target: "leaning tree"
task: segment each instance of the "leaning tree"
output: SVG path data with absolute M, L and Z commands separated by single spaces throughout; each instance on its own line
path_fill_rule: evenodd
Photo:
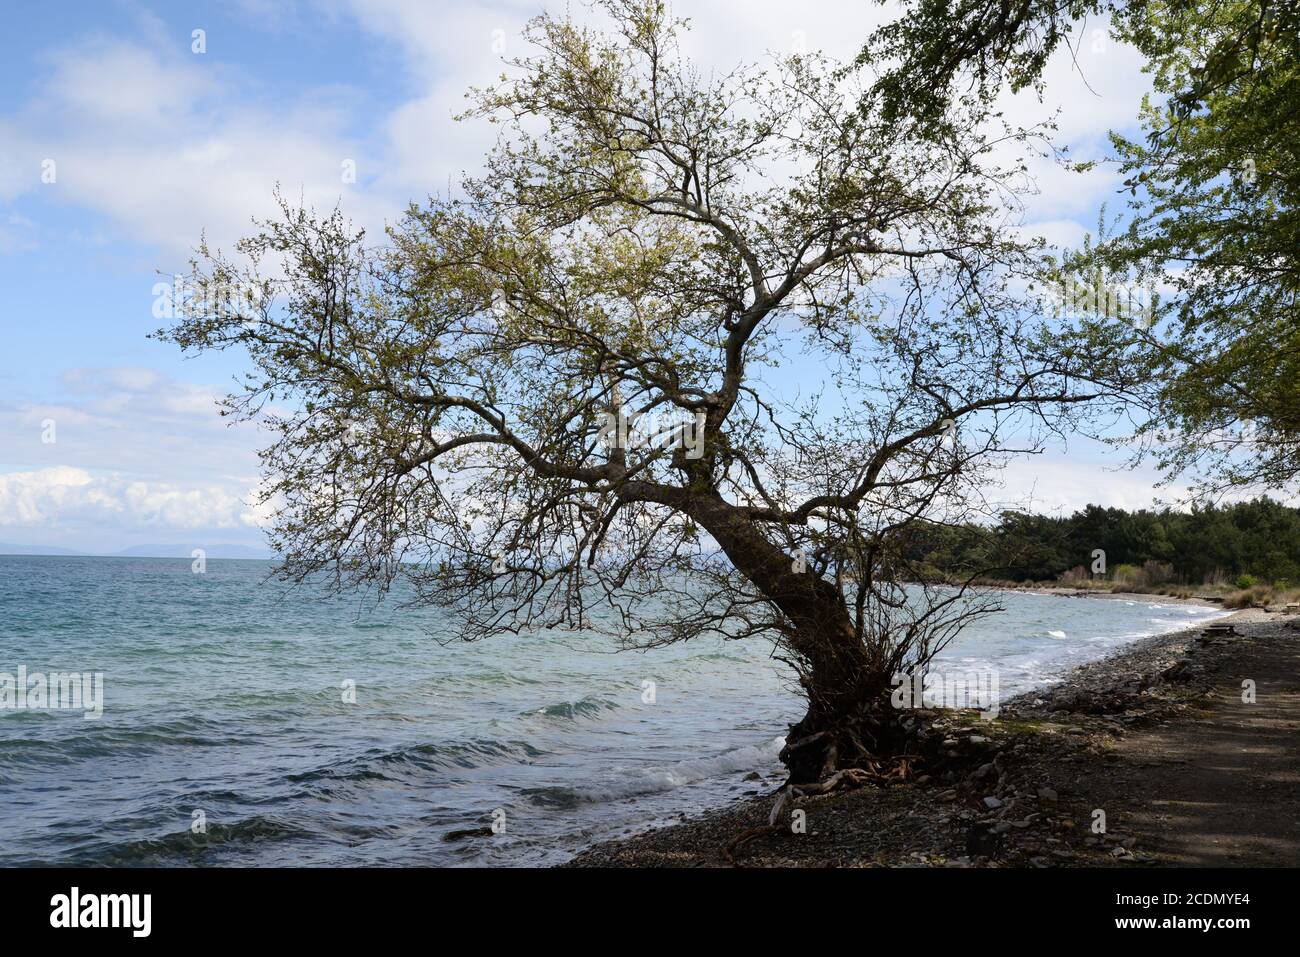
M 794 671 L 808 706 L 781 753 L 795 783 L 815 782 L 899 754 L 901 722 L 888 703 L 895 674 L 917 671 L 985 602 L 910 565 L 906 546 L 923 523 L 966 521 L 982 507 L 989 469 L 1112 401 L 1116 371 L 1105 347 L 1060 349 L 1029 293 L 1041 261 L 1017 225 L 1030 132 L 1005 128 L 979 96 L 953 101 L 939 122 L 884 118 L 860 106 L 868 65 L 847 69 L 804 55 L 715 77 L 685 64 L 674 41 L 683 27 L 653 1 L 603 0 L 604 30 L 542 15 L 526 31 L 536 54 L 513 62 L 498 86 L 473 92 L 469 115 L 502 121 L 500 142 L 456 195 L 414 206 L 375 249 L 336 212 L 322 217 L 291 207 L 229 255 L 200 249 L 191 308 L 161 335 L 187 349 L 246 348 L 253 370 L 227 411 L 264 420 L 275 440 L 262 454 L 284 578 L 384 588 L 401 579 L 420 601 L 449 608 L 466 638 L 538 628 L 595 628 L 640 648 L 710 633 L 732 639 L 765 636 Z

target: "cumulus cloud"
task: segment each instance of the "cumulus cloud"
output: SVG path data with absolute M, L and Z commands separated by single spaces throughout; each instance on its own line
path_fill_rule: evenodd
M 0 117 L 0 201 L 12 201 L 40 190 L 43 199 L 104 214 L 127 238 L 156 246 L 168 262 L 183 264 L 202 234 L 224 246 L 248 232 L 249 218 L 273 214 L 273 189 L 280 183 L 288 195 L 324 209 L 343 201 L 358 223 L 379 227 L 393 204 L 377 200 L 364 189 L 367 150 L 343 130 L 352 119 L 347 96 L 318 96 L 314 90 L 272 107 L 258 105 L 248 94 L 245 79 L 206 57 L 186 56 L 150 43 L 147 37 L 132 40 L 94 38 L 49 57 L 41 97 L 16 113 Z M 358 184 L 344 183 L 344 161 L 356 163 Z M 41 181 L 48 163 L 54 182 Z
M 266 438 L 253 423 L 231 426 L 217 412 L 218 389 L 177 380 L 149 368 L 78 368 L 64 373 L 58 386 L 64 395 L 56 401 L 0 402 L 0 526 L 33 530 L 22 537 L 34 543 L 65 543 L 99 550 L 107 543 L 135 544 L 146 531 L 229 530 L 241 533 L 230 539 L 257 545 L 265 516 L 253 503 L 259 478 L 255 450 Z
M 141 481 L 119 474 L 94 475 L 85 469 L 59 466 L 31 471 L 0 473 L 0 527 L 38 527 L 51 530 L 70 527 L 103 529 L 116 526 L 139 530 L 249 529 L 259 525 L 259 517 L 251 505 L 252 489 L 245 489 L 242 495 L 223 485 L 183 485 L 167 482 Z
M 0 402 L 0 465 L 43 468 L 58 465 L 125 472 L 153 480 L 167 479 L 198 482 L 231 481 L 243 487 L 253 482 L 258 474 L 255 450 L 263 439 L 254 423 L 233 424 L 219 415 L 217 403 L 222 391 L 212 386 L 181 381 L 154 370 L 131 367 L 73 369 L 62 374 L 58 399 Z
M 1049 458 L 1028 460 L 1010 465 L 1003 473 L 1003 483 L 999 497 L 1006 502 L 1037 513 L 1048 514 L 1067 514 L 1089 503 L 1131 510 L 1152 507 L 1158 498 L 1170 501 L 1178 500 L 1180 490 L 1171 490 L 1161 497 L 1153 486 L 1157 476 L 1144 472 L 1131 472 L 1100 463 L 1065 459 L 1060 461 Z
M 40 97 L 0 120 L 0 202 L 44 190 L 42 196 L 102 213 L 133 239 L 156 245 L 172 260 L 186 256 L 204 231 L 217 245 L 227 245 L 247 231 L 249 217 L 271 215 L 274 184 L 322 209 L 339 202 L 355 221 L 373 231 L 400 214 L 408 200 L 453 187 L 463 171 L 477 169 L 493 134 L 488 123 L 454 123 L 468 87 L 492 83 L 503 68 L 502 59 L 524 53 L 520 30 L 541 7 L 535 0 L 506 0 L 470 5 L 401 0 L 321 0 L 311 8 L 314 18 L 348 22 L 399 53 L 394 68 L 409 76 L 411 96 L 375 107 L 361 90 L 306 88 L 264 103 L 256 79 L 222 62 L 216 52 L 194 57 L 154 25 L 125 37 L 97 35 L 74 40 L 45 57 Z M 707 74 L 807 48 L 849 60 L 873 28 L 896 14 L 897 6 L 836 1 L 799 8 L 774 0 L 718 0 L 678 7 L 693 23 L 684 50 Z M 1109 40 L 1096 52 L 1087 37 L 1077 53 L 1062 49 L 1048 66 L 1048 97 L 1041 102 L 1032 90 L 1005 96 L 1005 111 L 1016 122 L 1035 122 L 1061 109 L 1062 139 L 1092 154 L 1108 128 L 1131 124 L 1138 94 L 1147 87 L 1136 53 Z M 1110 171 L 1080 178 L 1041 158 L 1032 165 L 1042 188 L 1030 217 L 1048 219 L 1086 214 L 1116 185 Z M 245 4 L 253 26 L 269 27 L 264 3 Z M 42 162 L 56 162 L 57 182 L 41 184 Z M 356 163 L 357 183 L 343 183 L 342 166 L 348 159 Z M 13 228 L 0 229 L 0 244 L 14 242 Z M 282 8 L 281 16 L 307 16 L 295 8 Z

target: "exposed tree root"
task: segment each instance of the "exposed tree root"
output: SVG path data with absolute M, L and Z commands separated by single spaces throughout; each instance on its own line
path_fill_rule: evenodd
M 833 770 L 833 762 L 838 750 L 833 743 L 827 750 L 828 759 L 825 776 L 817 782 L 785 785 L 778 793 L 767 825 L 749 829 L 738 834 L 719 850 L 721 855 L 729 864 L 736 865 L 736 854 L 742 846 L 757 838 L 770 834 L 792 834 L 788 826 L 779 823 L 788 805 L 802 798 L 870 786 L 885 786 L 906 780 L 912 776 L 913 764 L 922 760 L 920 756 L 909 754 L 899 755 L 887 760 L 870 760 L 865 767 L 846 767 Z

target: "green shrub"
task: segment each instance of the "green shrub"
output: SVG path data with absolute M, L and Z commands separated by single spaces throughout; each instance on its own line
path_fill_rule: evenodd
M 1120 564 L 1113 567 L 1111 574 L 1112 581 L 1121 582 L 1126 582 L 1131 583 L 1141 578 L 1141 570 L 1136 566 L 1132 564 Z

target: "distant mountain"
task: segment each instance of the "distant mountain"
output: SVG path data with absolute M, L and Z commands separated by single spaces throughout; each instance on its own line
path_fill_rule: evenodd
M 89 552 L 52 546 L 26 545 L 0 542 L 0 555 L 54 556 L 191 558 L 194 548 L 202 548 L 209 559 L 248 559 L 265 560 L 275 558 L 274 554 L 267 549 L 237 544 L 196 545 L 192 544 L 147 544 L 134 546 L 115 553 Z
M 0 542 L 0 554 L 7 555 L 53 555 L 72 556 L 84 554 L 75 550 L 52 546 L 24 545 Z
M 162 557 L 191 558 L 195 548 L 202 548 L 209 559 L 270 559 L 275 556 L 267 549 L 235 544 L 196 545 L 192 544 L 146 544 L 131 547 L 116 553 L 119 557 Z

